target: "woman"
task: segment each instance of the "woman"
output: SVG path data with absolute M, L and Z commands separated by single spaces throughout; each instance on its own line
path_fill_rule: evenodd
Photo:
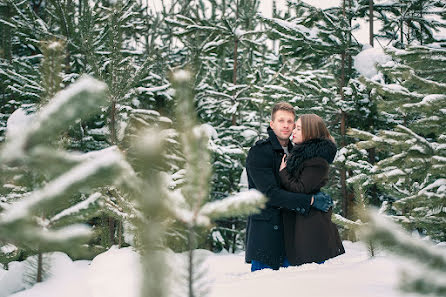
M 279 173 L 283 187 L 289 191 L 311 194 L 317 193 L 326 183 L 328 179 L 329 166 L 333 161 L 337 150 L 334 139 L 330 134 L 323 120 L 315 114 L 303 114 L 297 121 L 292 136 L 292 141 L 295 145 L 286 160 L 283 158 Z M 312 207 L 308 216 L 301 216 L 287 210 L 283 210 L 283 218 L 286 256 L 291 265 L 299 265 L 312 262 L 321 263 L 328 259 L 345 253 L 337 228 L 331 221 L 332 209 L 326 214 Z

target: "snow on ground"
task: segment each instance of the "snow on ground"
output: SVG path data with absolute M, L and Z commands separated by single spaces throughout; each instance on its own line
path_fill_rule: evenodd
M 249 265 L 244 263 L 244 253 L 230 254 L 226 252 L 215 254 L 200 249 L 197 254 L 208 256 L 204 264 L 208 269 L 207 277 L 211 287 L 210 297 L 292 296 L 371 297 L 387 297 L 418 296 L 413 294 L 402 294 L 397 287 L 402 268 L 407 269 L 415 266 L 397 257 L 380 252 L 375 258 L 370 258 L 366 248 L 363 244 L 344 241 L 346 253 L 322 264 L 308 264 L 297 267 L 282 268 L 278 271 L 264 270 L 251 273 Z M 142 279 L 139 264 L 139 255 L 131 248 L 118 249 L 114 247 L 108 251 L 99 255 L 92 261 L 72 261 L 63 253 L 53 253 L 53 276 L 44 282 L 10 296 L 13 284 L 18 289 L 17 283 L 18 277 L 23 268 L 19 266 L 23 263 L 13 262 L 10 266 L 15 268 L 8 271 L 0 269 L 0 296 L 27 297 L 137 297 Z M 185 262 L 184 254 L 167 253 L 172 265 L 176 271 L 180 264 Z M 178 287 L 172 291 L 187 293 L 185 289 Z

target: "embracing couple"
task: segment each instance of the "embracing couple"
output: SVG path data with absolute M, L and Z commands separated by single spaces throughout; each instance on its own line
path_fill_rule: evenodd
M 269 268 L 276 270 L 282 267 L 294 266 L 306 263 L 322 263 L 326 260 L 337 256 L 345 252 L 336 227 L 331 220 L 331 215 L 333 203 L 331 197 L 319 191 L 328 181 L 329 164 L 333 162 L 337 150 L 334 139 L 330 134 L 323 120 L 315 114 L 302 114 L 295 123 L 295 112 L 293 107 L 285 102 L 280 102 L 273 107 L 267 139 L 257 141 L 255 145 L 249 151 L 246 164 L 249 188 L 256 189 L 264 194 L 267 198 L 266 206 L 259 214 L 251 215 L 248 219 L 246 234 L 246 262 L 251 264 L 251 271 Z M 292 143 L 289 141 L 292 134 Z

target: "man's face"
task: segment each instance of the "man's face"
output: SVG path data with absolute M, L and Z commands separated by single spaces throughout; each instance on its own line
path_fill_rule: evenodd
M 288 140 L 294 128 L 294 122 L 295 116 L 290 112 L 282 110 L 277 110 L 274 116 L 274 120 L 270 120 L 270 126 L 280 141 L 284 141 Z

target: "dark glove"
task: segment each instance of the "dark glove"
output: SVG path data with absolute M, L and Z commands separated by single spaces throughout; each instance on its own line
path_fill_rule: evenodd
M 329 209 L 334 205 L 332 200 L 330 196 L 329 195 L 322 192 L 319 192 L 312 197 L 314 197 L 314 201 L 312 205 L 315 208 L 320 210 L 324 212 L 328 212 Z

